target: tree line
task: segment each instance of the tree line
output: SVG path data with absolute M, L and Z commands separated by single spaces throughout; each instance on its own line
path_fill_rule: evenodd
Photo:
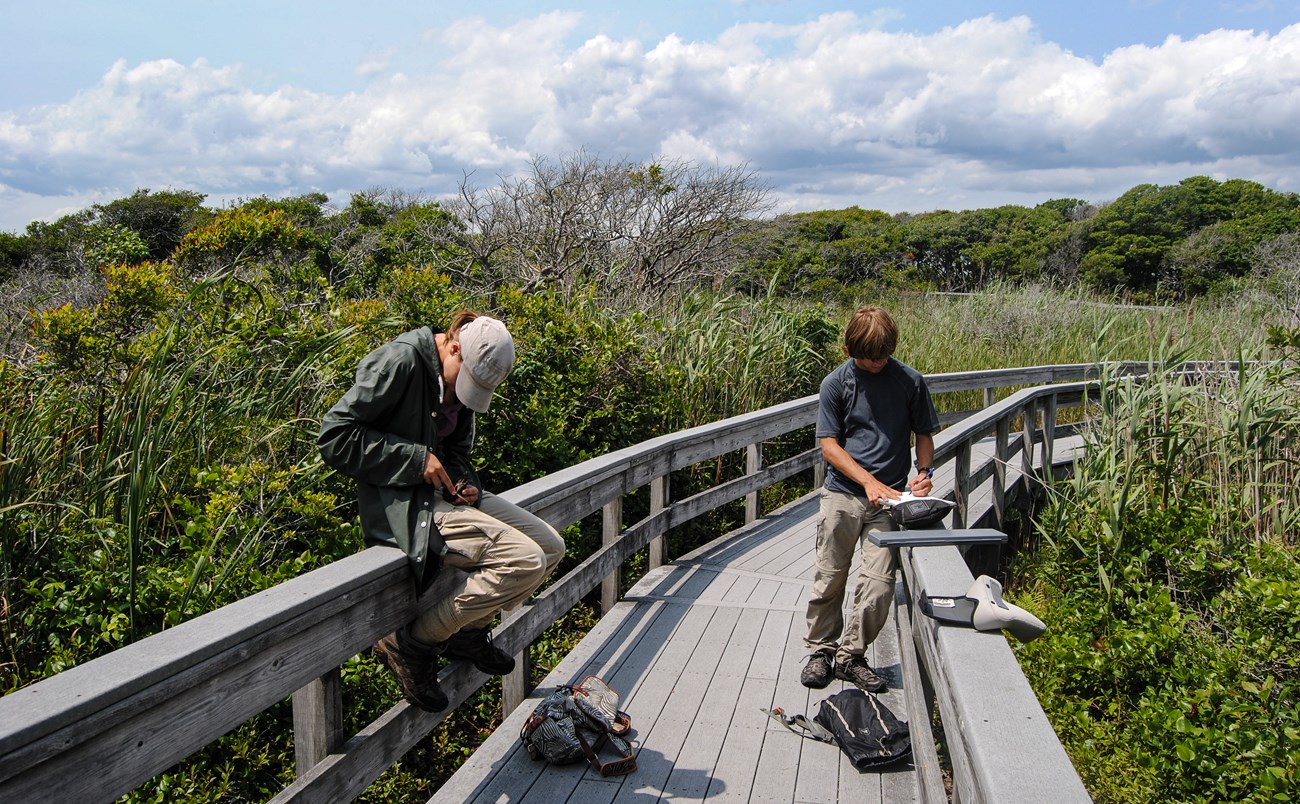
M 1239 179 L 1188 178 L 1174 185 L 1139 184 L 1108 204 L 1057 198 L 1032 207 L 1009 205 L 986 209 L 891 214 L 859 207 L 775 215 L 761 178 L 746 166 L 723 167 L 668 160 L 646 163 L 606 159 L 581 152 L 556 159 L 537 157 L 524 175 L 481 187 L 465 176 L 455 197 L 438 201 L 397 190 L 375 189 L 355 194 L 340 208 L 319 192 L 281 199 L 251 198 L 220 209 L 204 207 L 205 195 L 188 190 L 140 191 L 49 222 L 32 222 L 22 234 L 0 233 L 0 278 L 11 313 L 66 302 L 83 302 L 100 292 L 96 272 L 101 266 L 171 259 L 187 238 L 223 245 L 204 254 L 204 270 L 277 252 L 284 261 L 310 259 L 335 283 L 359 292 L 371 289 L 395 266 L 419 265 L 443 271 L 460 287 L 485 290 L 506 283 L 529 290 L 552 288 L 569 294 L 592 287 L 601 298 L 636 304 L 686 286 L 829 299 L 864 284 L 968 292 L 1001 282 L 1054 282 L 1142 301 L 1180 300 L 1230 290 L 1255 273 L 1294 275 L 1300 253 L 1300 196 Z M 293 243 L 276 239 L 274 232 L 291 230 Z

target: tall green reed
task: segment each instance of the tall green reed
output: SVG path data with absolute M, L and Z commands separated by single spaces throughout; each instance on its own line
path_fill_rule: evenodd
M 37 365 L 28 372 L 6 363 L 0 370 L 7 398 L 0 422 L 4 443 L 0 450 L 0 514 L 6 523 L 3 592 L 10 596 L 20 565 L 30 571 L 46 546 L 95 534 L 110 555 L 124 555 L 125 566 L 109 568 L 124 575 L 129 639 L 142 632 L 139 579 L 150 555 L 171 551 L 184 523 L 178 523 L 173 498 L 192 483 L 192 472 L 230 460 L 246 462 L 259 453 L 279 456 L 285 462 L 314 459 L 314 418 L 335 352 L 350 347 L 354 332 L 350 327 L 318 334 L 283 327 L 283 309 L 269 304 L 248 308 L 229 301 L 234 278 L 222 275 L 196 283 L 176 311 L 123 353 L 132 357 L 117 371 L 107 371 L 85 384 Z M 220 528 L 202 549 L 178 598 L 183 611 L 205 571 L 212 570 L 219 585 L 266 534 L 264 530 L 239 531 L 234 549 L 221 547 Z M 28 535 L 22 545 L 10 542 L 16 529 Z
M 820 381 L 838 359 L 830 348 L 838 335 L 837 325 L 819 309 L 788 304 L 771 295 L 754 299 L 733 295 L 721 296 L 709 293 L 690 293 L 677 298 L 675 305 L 664 311 L 664 361 L 680 372 L 684 387 L 683 408 L 680 412 L 682 426 L 692 426 L 760 408 L 817 392 Z

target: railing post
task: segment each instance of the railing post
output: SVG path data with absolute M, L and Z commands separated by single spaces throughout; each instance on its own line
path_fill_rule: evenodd
M 953 515 L 953 529 L 959 529 L 966 527 L 969 510 L 969 497 L 972 490 L 970 477 L 971 455 L 971 445 L 969 441 L 963 441 L 957 448 L 955 459 L 955 466 L 954 489 L 957 506 Z
M 1034 434 L 1037 426 L 1037 405 L 1031 402 L 1025 408 L 1023 419 L 1022 459 L 1022 474 L 1028 480 L 1036 477 L 1033 464 L 1035 438 Z
M 650 515 L 653 516 L 662 512 L 668 504 L 669 492 L 669 475 L 663 475 L 652 480 L 650 486 Z M 649 544 L 648 553 L 648 565 L 651 570 L 664 564 L 665 537 L 661 534 L 652 539 Z
M 602 510 L 602 546 L 611 544 L 617 540 L 621 532 L 622 524 L 622 498 L 620 497 L 606 504 Z M 620 565 L 608 576 L 602 580 L 601 589 L 602 616 L 611 612 L 618 601 L 620 596 L 620 579 L 622 566 Z
M 1054 394 L 1045 398 L 1043 405 L 1042 445 L 1042 470 L 1045 479 L 1049 480 L 1053 477 L 1052 470 L 1054 458 L 1054 447 L 1056 423 L 1057 399 Z
M 522 651 L 514 655 L 515 663 L 515 669 L 501 678 L 502 718 L 508 717 L 512 711 L 526 699 L 530 691 L 531 667 L 531 656 L 529 647 L 526 643 Z M 502 613 L 503 622 L 508 615 L 519 611 L 521 607 L 517 606 L 507 612 Z
M 990 407 L 996 403 L 996 391 L 994 387 L 987 387 L 983 389 L 984 401 L 984 408 Z
M 997 525 L 1000 528 L 1005 523 L 1006 472 L 1010 454 L 1009 443 L 1011 419 L 1009 415 L 1004 415 L 997 420 L 995 428 L 995 451 L 992 472 L 992 504 Z
M 292 697 L 295 761 L 297 775 L 302 776 L 340 747 L 343 742 L 343 719 L 340 670 L 335 668 L 293 693 Z
M 813 471 L 813 490 L 821 489 L 824 485 L 826 477 L 827 465 L 825 459 L 819 455 L 814 462 Z M 814 439 L 814 447 L 818 448 L 820 454 L 820 440 Z
M 746 446 L 746 475 L 756 474 L 762 467 L 762 443 L 757 443 Z M 744 522 L 747 524 L 756 521 L 759 515 L 759 492 L 755 491 L 745 496 L 745 517 Z

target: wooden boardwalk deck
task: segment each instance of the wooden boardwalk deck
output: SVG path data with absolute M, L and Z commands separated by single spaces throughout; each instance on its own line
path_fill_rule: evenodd
M 844 687 L 838 680 L 825 690 L 807 690 L 798 681 L 807 654 L 802 643 L 805 605 L 811 585 L 817 502 L 815 493 L 646 575 L 504 723 L 434 797 L 434 802 L 610 802 L 671 800 L 773 802 L 904 802 L 917 800 L 917 778 L 909 763 L 880 772 L 858 773 L 836 746 L 798 737 L 759 711 L 779 706 L 788 713 L 815 714 L 817 701 Z M 518 740 L 519 728 L 538 701 L 557 684 L 576 683 L 593 672 L 608 680 L 624 697 L 624 708 L 631 714 L 639 768 L 623 778 L 603 779 L 584 763 L 558 767 L 530 760 Z M 896 628 L 886 627 L 867 658 L 891 683 L 882 700 L 906 721 Z

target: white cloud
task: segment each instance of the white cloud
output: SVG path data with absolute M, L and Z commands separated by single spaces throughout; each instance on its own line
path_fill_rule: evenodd
M 979 18 L 927 35 L 884 32 L 867 18 L 839 12 L 803 25 L 740 24 L 711 41 L 617 39 L 583 31 L 581 16 L 557 11 L 501 28 L 471 17 L 429 34 L 424 43 L 437 59 L 407 70 L 428 53 L 372 53 L 355 70 L 370 82 L 352 94 L 330 95 L 289 86 L 257 92 L 237 67 L 163 60 L 113 66 L 98 83 L 62 104 L 0 114 L 0 229 L 19 230 L 28 220 L 127 195 L 137 187 L 193 189 L 219 198 L 386 186 L 439 195 L 451 191 L 465 170 L 485 179 L 521 168 L 532 155 L 556 156 L 582 148 L 614 158 L 650 159 L 660 155 L 727 164 L 749 162 L 789 209 L 856 205 L 899 211 L 1026 203 L 1067 196 L 1103 201 L 1142 181 L 1173 182 L 1191 174 L 1251 178 L 1282 190 L 1300 191 L 1300 24 L 1271 34 L 1228 30 L 1114 51 L 1098 64 L 1041 39 L 1029 19 Z

